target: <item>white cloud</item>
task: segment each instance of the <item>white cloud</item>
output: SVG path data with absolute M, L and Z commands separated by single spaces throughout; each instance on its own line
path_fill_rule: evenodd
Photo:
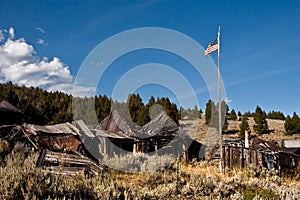
M 37 27 L 36 30 L 44 34 L 46 33 L 46 31 L 40 27 Z
M 3 46 L 3 50 L 9 57 L 17 59 L 23 59 L 23 58 L 32 56 L 33 53 L 35 53 L 32 45 L 27 44 L 23 38 L 20 39 L 16 40 L 14 40 L 8 39 Z
M 54 57 L 53 59 L 49 59 L 45 57 L 41 58 L 37 56 L 37 54 L 32 45 L 28 44 L 23 38 L 18 39 L 14 39 L 14 29 L 10 27 L 7 38 L 2 34 L 4 43 L 0 45 L 0 82 L 4 82 L 11 81 L 19 85 L 38 87 L 45 89 L 49 91 L 60 91 L 68 93 L 71 93 L 73 88 L 73 78 L 71 74 L 68 66 L 61 61 L 58 57 Z M 77 94 L 78 96 L 82 96 L 90 92 L 93 88 L 80 88 L 81 94 Z
M 10 39 L 14 39 L 15 35 L 14 33 L 14 29 L 11 27 L 10 26 L 9 33 L 9 37 Z
M 91 86 L 90 87 L 88 86 L 79 86 L 77 85 L 73 87 L 73 84 L 71 88 L 68 88 L 68 90 L 70 90 L 73 96 L 78 96 L 83 97 L 88 96 L 86 97 L 94 96 L 96 91 L 96 88 Z M 62 85 L 63 88 L 64 86 L 67 90 L 67 87 L 69 87 L 69 85 Z
M 38 44 L 46 46 L 47 44 L 48 43 L 44 40 L 40 38 L 37 38 L 39 39 L 35 42 Z
M 233 100 L 228 98 L 227 96 L 225 99 L 226 104 L 227 103 L 230 103 L 235 102 Z
M 2 29 L 1 31 L 0 29 L 0 42 L 1 42 L 5 39 L 3 33 Z

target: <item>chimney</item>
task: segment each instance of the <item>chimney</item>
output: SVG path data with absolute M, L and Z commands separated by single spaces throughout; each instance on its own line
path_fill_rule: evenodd
M 249 131 L 247 130 L 245 130 L 245 148 L 249 148 Z

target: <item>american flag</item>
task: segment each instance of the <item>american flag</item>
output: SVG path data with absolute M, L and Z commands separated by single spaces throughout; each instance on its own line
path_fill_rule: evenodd
M 216 39 L 210 43 L 205 51 L 205 56 L 206 56 L 211 53 L 219 49 L 217 48 L 219 47 L 218 44 L 218 40 Z

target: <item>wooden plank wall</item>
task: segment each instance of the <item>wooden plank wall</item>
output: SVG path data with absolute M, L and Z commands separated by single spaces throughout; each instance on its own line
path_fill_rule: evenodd
M 262 157 L 261 153 L 254 149 L 248 148 L 239 147 L 229 146 L 223 146 L 223 152 L 224 162 L 224 166 L 228 168 L 238 167 L 240 168 L 253 166 L 263 166 Z

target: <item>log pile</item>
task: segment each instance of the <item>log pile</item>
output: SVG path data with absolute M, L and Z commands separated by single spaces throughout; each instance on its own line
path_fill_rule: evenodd
M 93 175 L 97 175 L 102 172 L 104 168 L 100 166 L 99 166 L 95 163 L 89 158 L 82 155 L 77 152 L 72 152 L 75 154 L 69 153 L 65 153 L 55 152 L 45 149 L 43 149 L 40 154 L 36 165 L 37 167 L 42 169 L 42 171 L 49 173 L 74 175 L 78 173 L 81 173 Z

